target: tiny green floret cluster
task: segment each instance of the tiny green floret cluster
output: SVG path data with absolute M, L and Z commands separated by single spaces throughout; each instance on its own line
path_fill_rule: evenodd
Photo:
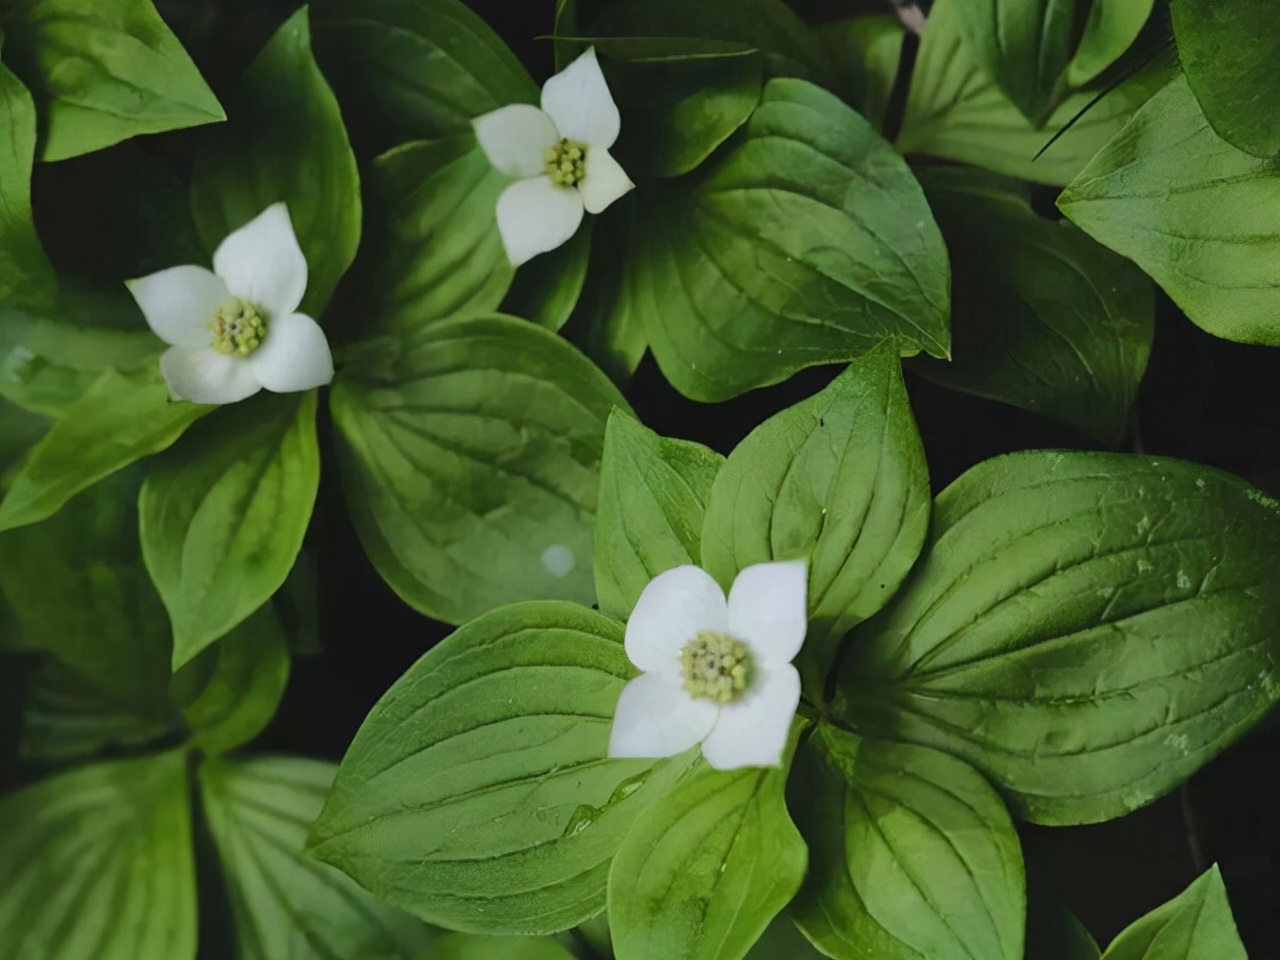
M 710 631 L 700 631 L 683 649 L 680 657 L 684 677 L 683 688 L 693 699 L 707 699 L 719 704 L 727 704 L 740 699 L 746 689 L 751 673 L 751 655 L 747 646 L 731 636 Z
M 566 187 L 575 187 L 585 178 L 585 163 L 587 144 L 564 138 L 545 149 L 545 160 L 547 173 L 555 184 Z
M 247 358 L 258 349 L 266 335 L 266 323 L 254 304 L 236 297 L 231 297 L 219 306 L 215 318 L 210 325 L 213 335 L 212 347 L 220 353 Z

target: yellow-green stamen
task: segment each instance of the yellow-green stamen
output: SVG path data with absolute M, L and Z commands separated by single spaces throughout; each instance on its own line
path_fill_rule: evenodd
M 707 699 L 719 704 L 727 704 L 739 699 L 746 690 L 751 674 L 751 655 L 748 647 L 733 637 L 709 631 L 700 631 L 683 649 L 680 656 L 684 679 L 683 688 L 694 699 Z
M 546 148 L 544 155 L 546 172 L 555 184 L 567 187 L 576 186 L 585 177 L 585 161 L 587 150 L 587 144 L 562 138 L 558 143 Z
M 252 303 L 232 296 L 220 305 L 210 327 L 213 334 L 212 348 L 224 354 L 246 358 L 258 349 L 266 335 L 266 322 Z

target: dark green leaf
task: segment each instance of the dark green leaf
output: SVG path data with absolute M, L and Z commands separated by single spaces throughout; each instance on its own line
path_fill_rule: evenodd
M 0 302 L 31 302 L 47 299 L 55 283 L 53 272 L 34 227 L 30 196 L 30 185 L 36 140 L 36 112 L 31 96 L 21 82 L 4 65 L 0 63 L 0 115 L 4 120 L 0 127 L 0 208 L 0 230 L 5 238 L 0 250 Z
M 1079 87 L 1091 81 L 1114 63 L 1131 47 L 1149 18 L 1154 6 L 1154 0 L 1092 0 L 1083 35 L 1067 69 L 1066 78 L 1071 87 Z
M 1237 932 L 1219 869 L 1216 863 L 1179 895 L 1136 921 L 1119 934 L 1103 954 L 1103 960 L 1249 960 Z
M 1035 411 L 1071 425 L 1109 444 L 1120 438 L 1149 357 L 1154 331 L 1155 289 L 1143 272 L 1067 222 L 1049 222 L 1033 212 L 1024 187 L 972 168 L 950 167 L 921 170 L 921 179 L 956 266 L 952 294 L 953 359 L 949 363 L 922 361 L 919 371 L 947 386 Z
M 19 15 L 8 20 L 6 40 L 14 46 L 13 62 L 35 95 L 45 125 L 42 160 L 59 160 L 98 150 L 139 134 L 155 133 L 224 120 L 226 115 L 185 52 L 148 0 L 19 0 Z
M 1186 82 L 1180 77 L 1151 99 L 1069 185 L 1057 201 L 1062 212 L 1094 238 L 1135 262 L 1161 286 L 1193 322 L 1212 334 L 1239 342 L 1280 345 L 1280 169 L 1275 161 L 1261 160 L 1221 140 L 1208 125 Z
M 615 856 L 609 882 L 609 922 L 617 960 L 649 960 L 660 957 L 708 957 L 724 960 L 743 959 L 776 914 L 792 899 L 804 878 L 807 862 L 806 846 L 787 811 L 784 795 L 790 756 L 786 756 L 783 768 L 749 768 L 719 772 L 700 762 L 674 787 L 640 815 Z
M 0 799 L 0 828 L 6 840 L 0 847 L 0 939 L 10 960 L 194 960 L 196 948 L 196 897 L 185 752 L 177 751 L 155 756 L 95 764 L 58 775 Z
M 605 614 L 626 621 L 643 588 L 660 572 L 686 564 L 701 564 L 700 540 L 707 499 L 724 458 L 698 443 L 661 437 L 622 411 L 614 410 L 606 427 L 595 533 L 595 583 L 599 609 Z
M 333 416 L 338 427 L 347 498 L 360 538 L 375 567 L 408 604 L 436 618 L 458 624 L 501 604 L 523 599 L 557 597 L 589 603 L 593 600 L 592 539 L 604 424 L 612 407 L 626 404 L 606 378 L 567 343 L 545 329 L 512 318 L 493 316 L 442 322 L 400 338 L 371 341 L 356 349 L 332 391 Z
M 919 746 L 860 738 L 823 723 L 799 750 L 789 798 L 811 852 L 811 868 L 793 909 L 798 926 L 826 955 L 844 960 L 929 960 L 946 957 L 1021 960 L 1026 899 L 1022 858 L 1017 834 L 1002 799 L 977 771 L 947 754 Z
M 1189 463 L 1126 454 L 1033 452 L 998 457 L 975 466 L 937 497 L 927 553 L 887 609 L 852 633 L 837 708 L 870 734 L 933 746 L 962 757 L 996 781 L 1021 817 L 1045 824 L 1087 823 L 1124 815 L 1173 788 L 1253 725 L 1280 699 L 1280 594 L 1271 588 L 1280 560 L 1280 505 L 1233 476 Z
M 553 331 L 560 330 L 572 314 L 584 289 L 590 255 L 595 217 L 586 218 L 571 238 L 555 250 L 540 255 L 522 266 L 498 309 L 501 313 L 522 317 Z
M 632 671 L 623 649 L 621 624 L 573 604 L 550 601 L 507 606 L 467 624 L 422 658 L 379 700 L 349 748 L 322 814 L 313 829 L 313 854 L 347 872 L 382 899 L 409 909 L 429 921 L 460 930 L 491 933 L 546 933 L 565 929 L 603 910 L 609 863 L 641 809 L 666 792 L 685 765 L 680 761 L 608 760 L 606 754 L 615 703 Z
M 862 15 L 820 25 L 814 30 L 826 46 L 837 75 L 838 82 L 834 90 L 863 115 L 878 132 L 882 132 L 888 101 L 896 79 L 905 33 L 901 20 L 891 15 Z
M 374 898 L 339 871 L 303 855 L 308 827 L 319 812 L 337 769 L 330 763 L 298 758 L 266 757 L 240 762 L 213 759 L 201 765 L 199 773 L 203 806 L 226 879 L 237 936 L 237 960 L 277 960 L 284 957 L 323 960 L 412 960 L 421 956 L 428 934 L 422 923 Z
M 173 664 L 177 669 L 264 604 L 283 583 L 296 558 L 309 522 L 319 483 L 319 455 L 315 429 L 316 391 L 288 394 L 263 394 L 221 410 L 186 435 L 181 443 L 160 458 L 144 484 L 139 501 L 141 544 L 148 569 L 168 611 L 174 635 Z
M 702 536 L 702 563 L 724 587 L 746 566 L 767 561 L 808 558 L 810 626 L 798 663 L 811 698 L 819 699 L 842 635 L 885 605 L 910 569 L 924 542 L 930 514 L 929 480 L 922 445 L 913 419 L 895 348 L 886 344 L 855 361 L 822 392 L 776 415 L 754 430 L 732 453 L 713 487 Z
M 274 202 L 286 201 L 292 224 L 308 265 L 307 289 L 301 306 L 303 312 L 319 318 L 336 284 L 351 263 L 360 239 L 361 209 L 359 176 L 338 103 L 311 54 L 308 12 L 304 6 L 285 22 L 249 66 L 230 104 L 230 123 L 206 135 L 192 173 L 192 207 L 204 244 L 212 251 L 230 232 L 251 220 Z
M 705 179 L 679 181 L 668 191 L 653 190 L 642 211 L 629 304 L 642 320 L 657 362 L 672 385 L 690 398 L 717 402 L 757 386 L 778 382 L 803 367 L 851 359 L 883 340 L 895 338 L 902 352 L 948 355 L 948 269 L 945 248 L 918 185 L 903 161 L 865 120 L 831 94 L 800 80 L 772 80 L 741 139 Z

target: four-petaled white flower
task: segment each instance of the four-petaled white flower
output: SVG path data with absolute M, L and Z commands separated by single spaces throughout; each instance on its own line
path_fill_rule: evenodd
M 716 769 L 779 765 L 801 692 L 800 677 L 791 662 L 802 646 L 807 630 L 805 561 L 760 563 L 743 569 L 732 584 L 728 599 L 713 578 L 698 566 L 686 565 L 661 573 L 645 587 L 626 625 L 625 648 L 629 659 L 644 672 L 626 685 L 617 704 L 608 752 L 610 757 L 663 757 L 675 755 L 700 742 L 707 762 Z
M 504 190 L 497 203 L 497 224 L 509 259 L 515 267 L 566 242 L 577 231 L 585 211 L 598 214 L 635 186 L 609 152 L 620 132 L 620 117 L 592 47 L 545 83 L 541 95 L 541 109 L 528 104 L 511 104 L 472 120 L 476 136 L 490 163 L 501 172 L 519 179 Z
M 302 391 L 331 382 L 334 372 L 331 353 L 323 331 L 313 319 L 296 311 L 306 289 L 308 269 L 284 203 L 276 203 L 226 237 L 213 255 L 213 271 L 194 265 L 176 266 L 126 283 L 154 333 L 171 346 L 160 358 L 160 370 L 173 396 L 202 404 L 226 404 L 244 399 L 264 388 L 276 392 Z

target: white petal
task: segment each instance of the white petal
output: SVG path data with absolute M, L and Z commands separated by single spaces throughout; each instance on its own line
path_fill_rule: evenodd
M 553 121 L 541 110 L 531 104 L 511 104 L 478 117 L 472 123 L 479 144 L 492 165 L 501 172 L 515 177 L 528 178 L 544 173 L 546 164 L 544 149 L 557 143 L 561 137 Z
M 594 48 L 590 48 L 559 73 L 550 78 L 543 87 L 541 97 L 542 109 L 554 122 L 562 137 L 607 149 L 613 145 L 620 133 L 620 116 L 596 57 Z
M 302 391 L 327 384 L 332 380 L 334 373 L 332 355 L 324 333 L 316 322 L 306 315 L 295 313 L 267 320 L 267 334 L 261 345 L 246 361 L 258 382 L 267 389 L 276 392 Z
M 727 628 L 727 608 L 723 590 L 707 572 L 694 565 L 684 565 L 666 571 L 653 578 L 644 588 L 626 624 L 625 649 L 630 661 L 643 670 L 680 674 L 679 655 L 683 646 L 702 630 L 723 633 Z
M 644 673 L 627 683 L 618 701 L 607 756 L 615 758 L 651 758 L 672 756 L 682 752 L 703 739 L 716 721 L 719 708 L 709 700 L 695 700 L 681 689 L 679 678 L 653 673 Z
M 708 763 L 714 768 L 723 770 L 751 766 L 776 766 L 780 764 L 791 723 L 800 698 L 801 683 L 798 671 L 788 663 L 756 665 L 751 685 L 742 700 L 720 707 L 715 726 L 703 742 L 702 751 Z
M 496 212 L 497 223 L 510 263 L 519 266 L 538 254 L 555 249 L 574 235 L 583 217 L 583 201 L 577 189 L 554 185 L 546 175 L 511 183 L 499 197 Z
M 215 273 L 224 280 L 231 293 L 254 304 L 266 313 L 268 319 L 293 313 L 300 303 L 306 288 L 308 272 L 307 263 L 299 246 L 285 203 L 274 203 L 256 217 L 227 236 L 216 249 L 213 259 Z
M 210 345 L 212 334 L 209 324 L 214 320 L 218 307 L 229 295 L 226 285 L 218 276 L 203 267 L 189 265 L 169 268 L 126 283 L 152 331 L 169 345 L 193 348 Z
M 202 404 L 223 404 L 237 402 L 259 392 L 260 385 L 245 359 L 226 355 L 207 347 L 192 349 L 175 346 L 166 351 L 160 358 L 161 372 L 171 392 L 175 397 Z
M 728 604 L 728 632 L 747 643 L 756 657 L 767 662 L 789 663 L 802 647 L 807 629 L 807 563 L 801 560 L 755 564 L 742 570 L 731 587 Z
M 597 215 L 635 186 L 605 147 L 588 147 L 584 176 L 577 186 L 582 196 L 584 206 L 587 212 Z

